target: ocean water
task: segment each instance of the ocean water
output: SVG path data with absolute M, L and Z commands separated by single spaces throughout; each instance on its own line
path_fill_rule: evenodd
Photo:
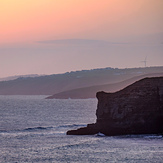
M 93 163 L 100 162 L 98 163 L 108 162 L 106 163 L 115 162 L 142 163 L 146 162 L 157 163 L 163 163 L 163 139 L 162 135 L 132 135 L 108 137 L 101 134 L 86 136 L 80 136 L 66 135 L 66 130 L 75 129 L 86 126 L 89 123 L 93 123 L 97 120 L 95 114 L 97 106 L 97 99 L 75 100 L 68 99 L 68 100 L 45 99 L 46 96 L 0 96 L 0 163 L 22 163 L 49 162 L 53 163 L 58 162 L 71 163 L 75 162 L 84 163 L 90 162 Z

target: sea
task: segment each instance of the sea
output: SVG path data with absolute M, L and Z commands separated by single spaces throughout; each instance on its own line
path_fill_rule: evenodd
M 113 163 L 117 162 L 126 163 L 163 163 L 163 135 L 135 135 L 113 136 L 106 136 L 100 133 L 93 135 L 86 135 L 78 136 L 65 134 L 69 130 L 85 127 L 87 124 L 96 122 L 97 99 L 45 99 L 47 96 L 0 96 L 0 163 L 67 163 Z

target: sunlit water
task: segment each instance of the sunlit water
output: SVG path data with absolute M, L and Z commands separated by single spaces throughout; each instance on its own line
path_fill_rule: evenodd
M 163 137 L 160 135 L 140 135 L 136 136 L 132 135 L 108 137 L 102 135 L 80 136 L 66 135 L 66 131 L 68 130 L 86 126 L 86 124 L 95 122 L 96 118 L 95 114 L 97 106 L 97 99 L 77 100 L 70 100 L 72 99 L 64 100 L 46 100 L 44 96 L 0 96 L 0 162 L 4 163 L 29 162 L 65 162 L 69 163 L 74 162 L 84 162 L 82 163 L 90 162 L 94 163 L 111 162 L 134 162 L 142 163 L 146 162 L 157 163 L 163 163 Z

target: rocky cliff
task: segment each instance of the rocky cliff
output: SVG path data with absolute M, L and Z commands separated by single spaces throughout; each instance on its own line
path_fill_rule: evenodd
M 100 132 L 106 135 L 113 135 L 136 134 L 156 134 L 163 133 L 163 77 L 155 77 L 153 78 L 146 78 L 136 82 L 120 91 L 113 93 L 98 92 L 96 95 L 98 102 L 97 110 L 96 112 L 97 120 L 95 124 L 89 124 L 87 127 L 76 130 L 72 130 L 67 132 L 68 135 L 82 135 L 95 134 Z

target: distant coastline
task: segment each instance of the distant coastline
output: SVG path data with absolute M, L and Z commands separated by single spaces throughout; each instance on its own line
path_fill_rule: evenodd
M 76 71 L 69 72 L 62 74 L 45 75 L 41 76 L 36 75 L 24 76 L 19 77 L 16 79 L 5 81 L 0 81 L 0 95 L 45 95 L 49 98 L 65 99 L 66 98 L 78 99 L 82 98 L 95 98 L 96 91 L 104 91 L 113 92 L 119 90 L 132 83 L 142 78 L 147 77 L 155 77 L 163 75 L 163 66 L 159 67 L 155 67 L 133 68 L 128 68 L 124 69 L 112 68 L 109 67 L 105 68 L 88 70 Z M 50 97 L 47 96 L 51 95 Z

